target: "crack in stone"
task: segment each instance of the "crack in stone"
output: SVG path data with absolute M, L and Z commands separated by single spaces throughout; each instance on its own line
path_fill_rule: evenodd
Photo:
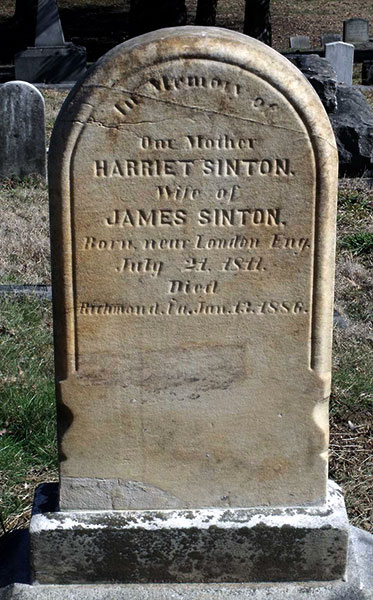
M 265 123 L 261 121 L 233 114 L 194 105 L 187 105 L 180 103 L 154 97 L 148 95 L 137 91 L 133 91 L 123 88 L 116 88 L 115 91 L 123 92 L 165 104 L 182 108 L 185 108 L 205 113 L 210 113 L 225 116 L 229 118 L 239 119 L 246 122 L 264 126 L 267 127 L 273 127 L 279 129 L 296 133 L 302 134 L 304 133 L 300 130 L 271 123 Z M 113 92 L 113 88 L 107 86 L 99 85 L 100 86 L 84 86 L 87 88 L 96 88 L 109 89 Z

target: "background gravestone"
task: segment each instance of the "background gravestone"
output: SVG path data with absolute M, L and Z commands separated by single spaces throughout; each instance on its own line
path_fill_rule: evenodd
M 325 58 L 330 62 L 336 73 L 338 83 L 343 83 L 347 85 L 352 85 L 353 66 L 354 56 L 354 45 L 342 42 L 333 42 L 325 45 Z
M 13 81 L 0 86 L 0 177 L 23 177 L 37 174 L 45 177 L 46 165 L 45 132 L 45 109 L 43 97 L 37 88 L 30 84 L 22 81 Z
M 306 36 L 303 35 L 299 36 L 291 36 L 290 39 L 290 48 L 299 49 L 306 49 L 310 48 L 310 40 L 309 36 Z
M 351 43 L 363 43 L 369 41 L 369 22 L 367 19 L 355 18 L 350 18 L 352 19 L 345 20 L 343 24 L 343 41 Z
M 31 82 L 38 82 L 57 83 L 76 80 L 83 74 L 86 68 L 86 53 L 84 48 L 71 43 L 65 42 L 59 16 L 57 5 L 57 0 L 39 0 L 32 2 L 25 0 L 22 6 L 23 10 L 18 9 L 21 36 L 26 30 L 25 42 L 30 45 L 27 49 L 15 54 L 15 70 L 16 78 Z
M 324 46 L 326 45 L 324 44 L 340 41 L 342 40 L 342 36 L 340 34 L 336 33 L 329 32 L 324 34 L 321 37 L 321 45 Z

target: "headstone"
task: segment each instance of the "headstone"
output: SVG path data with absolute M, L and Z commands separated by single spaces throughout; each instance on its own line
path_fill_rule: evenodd
M 354 58 L 354 48 L 353 44 L 349 44 L 342 42 L 336 42 L 325 45 L 325 57 L 331 64 L 337 75 L 337 82 L 346 84 L 347 85 L 352 85 L 353 66 Z
M 65 41 L 59 16 L 57 5 L 57 0 L 38 0 L 37 9 L 36 29 L 35 34 L 35 47 L 52 46 L 60 46 L 65 44 Z
M 362 68 L 362 84 L 365 85 L 373 85 L 373 61 L 371 60 L 366 60 L 368 61 L 363 61 Z
M 56 0 L 38 0 L 33 3 L 24 3 L 24 9 L 25 13 L 21 21 L 26 21 L 27 27 L 31 27 L 32 31 L 28 33 L 27 38 L 33 38 L 32 46 L 16 54 L 15 59 L 15 70 L 16 78 L 35 83 L 58 83 L 77 80 L 86 70 L 86 53 L 84 48 L 65 41 L 60 21 Z M 25 24 L 21 29 L 24 30 Z
M 289 40 L 290 44 L 290 48 L 297 49 L 306 49 L 310 48 L 310 40 L 309 36 L 301 35 L 297 36 L 291 36 Z
M 22 81 L 11 81 L 0 86 L 0 177 L 8 178 L 15 177 L 23 177 L 38 174 L 45 178 L 46 170 L 45 123 L 45 110 L 43 97 L 37 88 L 30 84 Z
M 369 22 L 367 19 L 357 18 L 351 18 L 343 22 L 343 41 L 351 43 L 363 43 L 369 41 Z
M 324 47 L 326 43 L 331 43 L 335 42 L 342 41 L 342 37 L 339 33 L 327 32 L 327 33 L 321 35 L 321 46 Z
M 270 0 L 245 0 L 245 8 L 243 32 L 247 35 L 253 37 L 270 46 L 272 42 L 272 29 L 270 7 Z
M 330 123 L 318 97 L 297 69 L 269 47 L 244 35 L 218 29 L 188 27 L 158 31 L 120 45 L 100 60 L 64 105 L 54 131 L 50 152 L 51 233 L 60 462 L 60 512 L 35 515 L 31 528 L 33 567 L 38 582 L 215 582 L 328 580 L 342 578 L 346 566 L 347 524 L 342 497 L 332 484 L 327 490 L 328 404 L 330 369 L 337 159 Z M 50 546 L 67 549 L 56 561 Z

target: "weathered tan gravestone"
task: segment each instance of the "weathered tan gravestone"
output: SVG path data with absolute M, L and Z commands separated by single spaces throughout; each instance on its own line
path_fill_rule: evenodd
M 295 67 L 269 48 L 243 35 L 216 29 L 185 28 L 165 30 L 130 41 L 107 54 L 70 96 L 59 117 L 51 147 L 50 173 L 56 361 L 61 467 L 60 507 L 61 535 L 74 523 L 71 556 L 80 526 L 91 538 L 84 568 L 48 572 L 45 563 L 49 549 L 34 543 L 35 569 L 42 581 L 173 581 L 226 581 L 339 578 L 345 568 L 346 532 L 328 518 L 332 513 L 327 496 L 328 401 L 329 391 L 337 153 L 329 121 L 316 94 Z M 297 531 L 295 513 L 288 509 L 265 551 L 266 564 L 250 549 L 257 522 L 270 529 L 282 515 L 278 508 L 302 506 L 301 531 L 291 540 L 283 523 Z M 172 566 L 158 558 L 169 544 L 198 550 L 195 564 L 183 550 L 174 554 Z M 111 530 L 98 566 L 92 536 L 103 536 Z M 128 536 L 120 548 L 121 568 L 111 553 L 118 535 Z M 276 565 L 278 551 L 289 542 L 289 551 L 280 567 Z M 137 544 L 131 558 L 123 559 L 123 548 L 133 548 L 133 534 Z M 107 513 L 77 512 L 90 509 L 116 511 Z M 44 524 L 35 525 L 35 541 Z M 203 539 L 217 535 L 211 546 Z M 136 537 L 145 527 L 144 540 Z M 136 517 L 125 509 L 137 509 Z
M 329 122 L 315 95 L 297 72 L 276 55 L 276 67 L 267 67 L 267 50 L 246 38 L 220 33 L 206 39 L 194 30 L 185 30 L 190 50 L 173 34 L 146 44 L 129 44 L 108 54 L 66 104 L 54 136 L 50 177 L 52 210 L 57 372 L 64 425 L 61 432 L 61 506 L 65 508 L 150 508 L 319 504 L 326 498 L 328 413 L 336 167 L 337 156 Z M 243 68 L 237 54 L 252 49 Z

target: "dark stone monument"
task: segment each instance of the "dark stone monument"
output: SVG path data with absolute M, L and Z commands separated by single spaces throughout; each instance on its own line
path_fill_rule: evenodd
M 311 54 L 309 55 L 297 55 L 288 59 L 303 73 L 314 88 L 328 113 L 334 112 L 337 107 L 337 80 L 335 71 L 329 62 L 324 58 L 319 57 L 318 55 Z
M 246 0 L 245 5 L 244 27 L 243 32 L 248 35 L 257 39 L 268 45 L 271 45 L 272 35 L 270 13 L 270 0 Z
M 24 12 L 20 18 L 22 31 L 27 31 L 26 37 L 27 49 L 16 54 L 15 61 L 15 74 L 17 79 L 32 82 L 57 83 L 76 80 L 86 71 L 86 52 L 84 48 L 65 41 L 59 16 L 56 0 L 39 0 L 36 2 L 24 3 Z M 20 8 L 17 8 L 18 16 L 22 12 Z
M 130 13 L 130 37 L 134 37 L 141 34 L 162 28 L 174 26 L 186 25 L 187 14 L 185 0 L 160 0 L 158 3 L 153 0 L 131 0 Z
M 339 173 L 341 177 L 358 177 L 362 176 L 373 177 L 373 113 L 368 102 L 362 93 L 358 90 L 352 87 L 345 85 L 339 85 L 337 89 L 337 110 L 330 117 L 331 122 L 337 142 L 339 157 Z

